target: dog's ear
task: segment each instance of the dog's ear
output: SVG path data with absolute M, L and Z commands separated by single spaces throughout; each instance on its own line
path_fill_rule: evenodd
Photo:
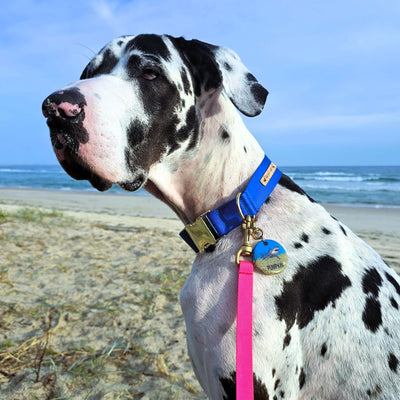
M 241 61 L 238 55 L 229 48 L 216 46 L 196 40 L 192 40 L 188 41 L 183 38 L 171 38 L 176 46 L 186 60 L 193 76 L 194 80 L 196 97 L 206 92 L 220 90 L 223 88 L 234 105 L 244 114 L 252 117 L 258 115 L 263 109 L 268 93 L 266 89 L 258 83 L 257 79 L 253 76 Z

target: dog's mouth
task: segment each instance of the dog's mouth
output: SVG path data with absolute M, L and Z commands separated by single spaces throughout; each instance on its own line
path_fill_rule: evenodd
M 119 183 L 119 186 L 123 189 L 130 192 L 134 192 L 138 190 L 144 186 L 146 180 L 144 176 L 141 175 L 141 176 L 130 182 L 123 182 Z
M 63 159 L 59 160 L 60 164 L 69 176 L 70 175 L 73 179 L 80 180 L 88 180 L 94 188 L 100 191 L 105 191 L 111 188 L 112 184 L 113 183 L 101 177 L 92 171 L 80 157 L 76 153 L 72 153 L 64 149 L 63 155 Z
M 106 191 L 112 187 L 113 182 L 108 181 L 92 171 L 84 162 L 74 155 L 70 155 L 70 157 L 65 157 L 60 163 L 64 170 L 73 178 L 77 180 L 85 180 L 89 181 L 92 186 L 96 189 L 100 191 Z M 140 176 L 135 179 L 131 181 L 120 182 L 116 182 L 124 191 L 134 192 L 138 190 L 144 186 L 146 180 L 144 176 Z
M 119 185 L 122 189 L 131 192 L 137 191 L 145 185 L 147 178 L 146 174 L 141 171 L 137 171 L 131 179 L 122 181 L 114 181 L 103 177 L 98 173 L 94 172 L 96 169 L 91 166 L 80 154 L 80 150 L 82 143 L 76 136 L 66 129 L 54 129 L 50 121 L 48 124 L 50 128 L 50 135 L 53 149 L 60 164 L 68 175 L 77 180 L 87 180 L 96 189 L 100 191 L 105 191 L 111 188 L 114 183 Z
M 138 176 L 131 180 L 120 182 L 113 182 L 102 177 L 94 172 L 91 168 L 79 155 L 79 154 L 71 149 L 66 148 L 58 149 L 55 145 L 54 147 L 57 157 L 62 167 L 68 175 L 77 180 L 87 180 L 96 189 L 100 191 L 106 191 L 112 187 L 113 183 L 118 184 L 124 191 L 135 192 L 144 186 L 146 182 L 146 176 L 143 174 L 139 174 Z

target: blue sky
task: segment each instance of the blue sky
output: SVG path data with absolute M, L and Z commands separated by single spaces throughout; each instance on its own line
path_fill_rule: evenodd
M 164 0 L 142 1 L 93 0 L 76 2 L 56 2 L 48 0 L 14 0 L 3 5 L 0 10 L 0 164 L 57 164 L 50 145 L 48 130 L 41 112 L 41 103 L 48 94 L 76 80 L 91 57 L 107 42 L 121 34 L 164 33 L 196 39 L 233 48 L 256 77 L 270 92 L 264 112 L 257 118 L 245 118 L 245 122 L 271 159 L 279 165 L 400 165 L 400 0 L 373 1 L 367 0 L 304 1 L 270 0 L 241 1 L 229 0 Z

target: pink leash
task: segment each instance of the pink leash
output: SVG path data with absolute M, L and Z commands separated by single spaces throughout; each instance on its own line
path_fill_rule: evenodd
M 253 368 L 252 345 L 252 313 L 253 285 L 253 263 L 241 260 L 239 266 L 238 287 L 237 310 L 236 369 L 236 400 L 253 400 L 254 396 L 253 381 Z

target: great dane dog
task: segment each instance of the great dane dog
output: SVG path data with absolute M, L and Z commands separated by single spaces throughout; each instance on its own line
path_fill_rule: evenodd
M 245 126 L 235 107 L 248 117 L 261 113 L 268 93 L 242 63 L 236 53 L 229 49 L 182 38 L 147 34 L 117 38 L 110 42 L 90 61 L 78 81 L 52 94 L 44 100 L 43 107 L 55 153 L 64 170 L 75 179 L 86 179 L 98 190 L 105 191 L 114 183 L 131 192 L 142 187 L 170 206 L 185 224 L 191 223 L 205 211 L 212 210 L 236 196 L 245 186 L 263 158 L 264 152 Z M 265 400 L 290 399 L 324 400 L 375 399 L 400 400 L 400 280 L 378 254 L 311 198 L 286 175 L 282 175 L 277 186 L 257 214 L 258 225 L 267 237 L 278 240 L 287 250 L 288 266 L 280 275 L 270 276 L 254 271 L 253 318 L 254 398 Z M 238 274 L 234 256 L 242 242 L 242 230 L 238 227 L 197 255 L 189 277 L 181 292 L 181 304 L 187 329 L 188 352 L 196 375 L 210 399 L 234 399 L 236 382 L 235 349 L 237 278 Z

